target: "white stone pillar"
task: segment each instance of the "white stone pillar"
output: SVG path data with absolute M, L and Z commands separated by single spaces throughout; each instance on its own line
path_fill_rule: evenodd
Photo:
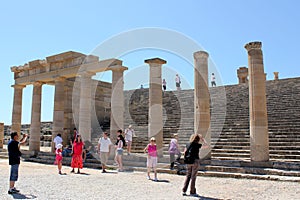
M 162 72 L 162 64 L 166 64 L 166 61 L 162 59 L 158 58 L 155 58 L 151 59 L 145 60 L 145 63 L 148 63 L 150 67 L 150 74 L 149 101 L 149 114 L 148 125 L 149 123 L 148 130 L 148 138 L 155 137 L 159 157 L 163 156 L 163 119 L 162 98 L 162 80 L 161 76 Z
M 248 52 L 248 56 L 249 70 L 248 68 L 249 76 L 249 96 L 250 130 L 250 147 L 251 161 L 260 162 L 269 161 L 269 149 L 268 126 L 267 110 L 266 101 L 266 89 L 265 82 L 266 80 L 264 72 L 263 57 L 261 46 L 262 46 L 261 42 L 252 42 L 244 45 Z
M 195 86 L 194 93 L 194 128 L 195 134 L 201 134 L 205 139 L 207 143 L 211 146 L 210 117 L 210 98 L 208 86 L 208 60 L 209 54 L 204 51 L 199 51 L 194 53 L 194 88 Z M 201 150 L 200 159 L 211 159 L 211 147 Z
M 31 120 L 30 131 L 29 150 L 33 152 L 36 155 L 40 150 L 40 142 L 41 122 L 41 105 L 42 87 L 42 83 L 40 82 L 37 82 L 33 83 L 33 88 L 32 105 Z
M 0 123 L 0 149 L 3 149 L 4 139 L 4 123 Z
M 64 131 L 64 102 L 65 94 L 64 96 L 65 82 L 65 78 L 63 77 L 59 77 L 55 79 L 55 85 L 54 104 L 53 120 L 52 137 L 52 141 L 56 136 L 56 135 L 60 133 L 63 137 Z M 53 153 L 55 149 L 55 148 L 52 142 L 52 151 Z
M 80 75 L 80 93 L 79 114 L 79 133 L 82 137 L 83 141 L 91 141 L 91 111 L 92 93 L 91 95 L 92 89 L 92 81 L 91 77 L 96 74 L 89 72 L 82 72 Z
M 273 72 L 274 76 L 274 80 L 279 80 L 279 72 Z
M 14 97 L 13 104 L 12 121 L 11 132 L 17 132 L 20 138 L 21 125 L 22 111 L 22 100 L 23 88 L 26 86 L 20 85 L 15 85 L 11 86 L 14 87 Z
M 111 105 L 111 111 L 110 130 L 111 134 L 110 138 L 113 140 L 117 138 L 116 137 L 117 130 L 121 129 L 124 130 L 124 82 L 123 75 L 124 71 L 128 69 L 129 68 L 125 67 L 118 65 L 109 68 L 112 70 L 112 84 Z

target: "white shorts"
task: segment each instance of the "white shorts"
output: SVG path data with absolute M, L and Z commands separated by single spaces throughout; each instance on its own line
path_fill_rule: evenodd
M 157 164 L 157 157 L 149 156 L 147 158 L 147 167 L 154 168 L 156 168 Z

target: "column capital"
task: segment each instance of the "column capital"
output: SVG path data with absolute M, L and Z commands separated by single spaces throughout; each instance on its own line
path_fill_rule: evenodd
M 247 51 L 249 51 L 253 49 L 259 49 L 260 50 L 262 46 L 262 42 L 256 41 L 255 42 L 251 42 L 247 43 L 244 47 Z
M 165 64 L 168 62 L 160 58 L 152 58 L 150 59 L 146 59 L 144 62 L 148 64 Z
M 26 85 L 11 85 L 11 87 L 13 87 L 15 89 L 22 89 L 26 87 Z
M 207 59 L 209 56 L 209 54 L 205 51 L 196 51 L 198 52 L 194 52 L 193 57 L 194 55 L 194 59 L 205 58 Z
M 115 66 L 111 66 L 108 68 L 112 71 L 123 71 L 128 70 L 128 67 L 127 67 L 120 65 L 113 65 Z
M 33 86 L 41 86 L 45 83 L 38 81 L 37 81 L 33 83 Z

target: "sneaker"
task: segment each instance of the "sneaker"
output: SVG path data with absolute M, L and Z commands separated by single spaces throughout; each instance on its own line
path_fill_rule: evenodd
M 147 176 L 147 179 L 150 180 L 151 180 L 150 176 Z
M 200 197 L 200 194 L 199 196 L 196 192 L 195 194 L 190 194 L 190 196 L 195 197 Z
M 158 182 L 158 179 L 156 178 L 153 180 L 156 182 Z
M 20 190 L 19 190 L 14 187 L 11 189 L 16 192 L 20 192 Z
M 9 189 L 8 192 L 8 194 L 11 194 L 18 193 L 12 189 Z
M 182 196 L 187 196 L 186 192 L 182 192 Z

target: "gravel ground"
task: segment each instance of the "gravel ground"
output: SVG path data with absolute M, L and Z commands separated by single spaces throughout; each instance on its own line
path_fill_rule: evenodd
M 103 174 L 100 170 L 88 169 L 82 169 L 82 174 L 70 174 L 71 168 L 63 166 L 63 172 L 68 173 L 65 175 L 58 175 L 56 165 L 48 165 L 26 162 L 21 162 L 19 180 L 16 184 L 16 187 L 21 190 L 20 194 L 7 195 L 8 186 L 9 172 L 10 168 L 6 159 L 0 159 L 0 199 L 84 199 L 86 200 L 91 199 L 120 200 L 124 199 L 128 200 L 135 199 L 147 200 L 168 199 L 174 200 L 181 199 L 203 199 L 207 200 L 226 199 L 260 199 L 258 200 L 267 199 L 300 199 L 300 184 L 293 182 L 283 182 L 243 179 L 204 177 L 198 177 L 196 184 L 197 191 L 201 197 L 197 198 L 188 196 L 184 197 L 181 194 L 181 190 L 185 177 L 176 175 L 166 174 L 158 174 L 159 182 L 150 181 L 146 179 L 146 174 L 142 172 L 122 172 L 110 171 L 110 173 Z

